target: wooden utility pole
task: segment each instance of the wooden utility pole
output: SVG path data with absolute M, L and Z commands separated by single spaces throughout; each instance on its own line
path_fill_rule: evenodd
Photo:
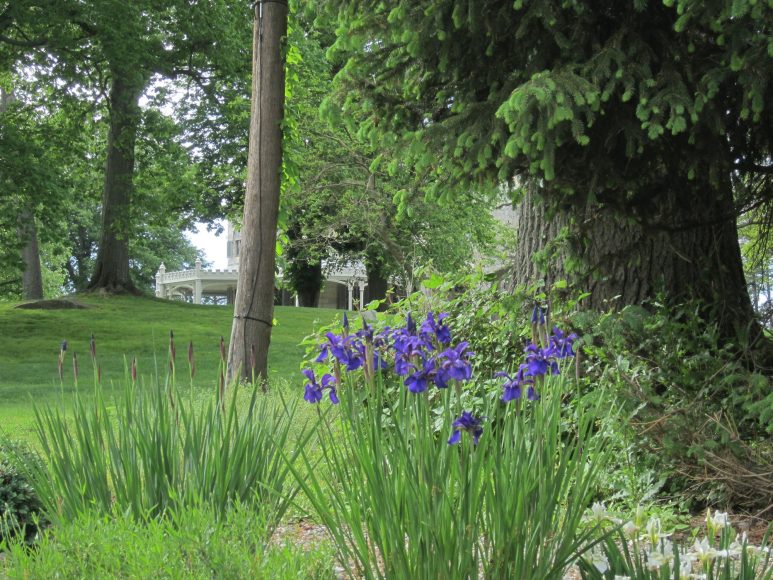
M 257 0 L 254 19 L 251 116 L 249 138 L 248 166 L 238 281 L 228 360 L 228 380 L 266 378 L 274 308 L 275 264 L 276 238 L 282 164 L 282 122 L 284 105 L 285 77 L 282 46 L 287 31 L 288 9 L 287 0 Z

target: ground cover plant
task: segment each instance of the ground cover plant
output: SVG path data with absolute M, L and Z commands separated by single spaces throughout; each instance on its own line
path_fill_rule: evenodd
M 187 508 L 169 518 L 139 522 L 133 517 L 117 513 L 109 517 L 89 510 L 70 522 L 51 528 L 39 538 L 32 550 L 19 540 L 5 545 L 5 557 L 0 559 L 0 577 L 12 579 L 33 578 L 101 578 L 110 577 L 133 578 L 264 578 L 268 579 L 317 578 L 325 580 L 335 578 L 328 546 L 297 546 L 283 540 L 270 543 L 266 541 L 264 521 L 251 510 L 238 506 L 221 519 L 205 508 Z

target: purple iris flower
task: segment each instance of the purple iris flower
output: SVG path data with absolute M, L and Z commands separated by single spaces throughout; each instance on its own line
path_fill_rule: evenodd
M 533 385 L 530 385 L 527 390 L 527 399 L 530 401 L 535 401 L 540 399 L 539 395 L 536 391 Z
M 354 370 L 362 366 L 367 358 L 367 348 L 365 343 L 358 341 L 354 341 L 351 343 L 353 351 L 357 354 L 352 353 L 349 358 L 350 365 L 347 365 L 347 370 Z M 386 369 L 388 365 L 381 352 L 380 352 L 371 347 L 373 359 L 373 370 L 377 371 L 381 369 Z M 351 365 L 357 365 L 352 369 Z
M 417 394 L 425 391 L 429 383 L 435 381 L 437 376 L 437 369 L 434 357 L 424 361 L 420 369 L 417 369 L 414 365 L 410 365 L 415 371 L 406 378 L 404 383 L 410 392 Z
M 347 347 L 347 340 L 345 337 L 336 335 L 330 332 L 326 333 L 327 341 L 320 346 L 320 354 L 314 361 L 319 363 L 326 360 L 330 354 L 340 362 L 344 362 L 347 357 L 346 353 Z
M 423 350 L 432 349 L 431 344 L 421 338 L 421 337 L 407 333 L 402 329 L 398 329 L 392 334 L 393 342 L 393 347 L 396 352 L 405 356 L 409 357 L 416 354 L 420 354 Z
M 549 347 L 544 349 L 539 349 L 535 344 L 530 344 L 525 348 L 526 356 L 526 363 L 528 367 L 528 374 L 532 376 L 539 376 L 547 374 L 559 374 L 558 366 L 554 358 L 553 348 Z
M 572 333 L 567 336 L 557 326 L 553 328 L 553 333 L 550 338 L 550 342 L 556 358 L 563 358 L 576 356 L 573 348 L 573 343 L 579 337 L 574 333 Z
M 528 365 L 522 364 L 514 377 L 504 372 L 499 372 L 494 375 L 497 377 L 506 377 L 507 379 L 503 386 L 503 394 L 501 398 L 502 402 L 507 402 L 519 399 L 522 395 L 522 387 L 529 384 L 529 393 L 533 392 L 533 388 L 534 380 L 526 376 L 524 372 L 528 369 Z
M 472 374 L 472 369 L 470 363 L 467 358 L 475 354 L 468 350 L 469 345 L 465 340 L 456 346 L 443 351 L 440 356 L 443 360 L 441 364 L 441 369 L 447 380 L 453 379 L 458 381 L 469 380 Z
M 417 336 L 409 334 L 403 329 L 398 329 L 393 334 L 393 342 L 392 346 L 396 353 L 395 358 L 395 372 L 399 375 L 403 376 L 409 373 L 413 365 L 412 361 L 418 357 L 425 358 L 426 352 L 429 346 L 424 340 Z
M 363 364 L 363 358 L 356 347 L 356 342 L 353 341 L 351 337 L 342 337 L 329 332 L 326 334 L 327 342 L 322 344 L 320 353 L 314 362 L 322 362 L 328 359 L 329 354 L 333 357 L 349 371 L 358 370 Z
M 536 303 L 532 311 L 531 322 L 533 324 L 544 325 L 546 322 L 546 318 L 547 308 L 543 307 Z
M 355 333 L 357 337 L 370 343 L 374 343 L 374 331 L 373 326 L 369 324 L 363 319 L 363 328 Z
M 449 327 L 442 322 L 449 316 L 448 313 L 441 313 L 438 317 L 436 322 L 433 312 L 429 312 L 425 321 L 421 327 L 421 335 L 429 341 L 434 336 L 440 344 L 449 344 L 451 341 L 451 333 Z
M 305 390 L 304 399 L 310 403 L 317 403 L 321 401 L 323 397 L 323 392 L 326 388 L 330 390 L 329 396 L 332 403 L 337 405 L 339 402 L 335 386 L 335 380 L 333 376 L 329 374 L 322 375 L 321 383 L 317 383 L 314 373 L 311 369 L 303 369 L 303 373 L 309 381 L 305 386 Z
M 414 335 L 416 335 L 417 330 L 416 325 L 412 318 L 411 314 L 410 313 L 407 315 L 405 331 L 409 334 Z
M 397 375 L 402 376 L 409 374 L 413 366 L 407 357 L 402 356 L 398 355 L 395 360 L 394 370 Z
M 365 346 L 359 341 L 350 339 L 347 344 L 347 348 L 345 352 L 345 359 L 340 361 L 344 364 L 347 371 L 353 371 L 359 369 L 364 365 L 365 357 Z
M 373 354 L 373 369 L 377 371 L 379 370 L 388 369 L 388 363 L 381 352 L 375 351 Z
M 476 445 L 483 432 L 482 422 L 486 417 L 476 417 L 470 412 L 464 411 L 453 423 L 454 431 L 448 441 L 449 446 L 458 443 L 461 439 L 461 434 L 464 430 L 473 437 L 473 441 Z

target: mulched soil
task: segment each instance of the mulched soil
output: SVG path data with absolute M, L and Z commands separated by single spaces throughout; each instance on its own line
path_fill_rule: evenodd
M 306 550 L 313 550 L 328 540 L 325 526 L 314 522 L 308 518 L 302 518 L 279 526 L 272 538 L 272 543 L 279 545 L 289 542 Z M 740 533 L 746 532 L 750 543 L 754 545 L 760 545 L 767 531 L 773 522 L 743 514 L 731 514 L 729 518 L 732 526 Z M 690 521 L 690 530 L 703 529 L 705 525 L 705 514 L 693 516 Z M 351 580 L 351 577 L 347 575 L 343 566 L 336 564 L 334 568 L 334 573 L 339 580 Z M 566 573 L 563 580 L 579 580 L 581 577 L 577 568 L 572 566 Z M 675 539 L 679 540 L 688 538 L 689 532 L 675 534 Z
M 37 301 L 24 303 L 16 306 L 17 309 L 34 309 L 47 310 L 70 309 L 84 309 L 91 308 L 91 306 L 76 302 L 75 300 L 59 299 L 52 299 L 50 300 L 39 300 Z

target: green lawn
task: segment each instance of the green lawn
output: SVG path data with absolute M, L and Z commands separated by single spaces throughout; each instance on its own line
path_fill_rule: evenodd
M 103 384 L 106 390 L 124 380 L 124 361 L 137 357 L 139 373 L 146 376 L 166 374 L 169 330 L 173 330 L 177 347 L 177 384 L 188 384 L 187 346 L 193 341 L 197 370 L 194 384 L 198 388 L 216 388 L 218 372 L 220 336 L 230 337 L 233 307 L 201 306 L 150 298 L 78 296 L 78 302 L 88 305 L 89 309 L 47 310 L 16 309 L 13 303 L 0 304 L 0 432 L 28 440 L 32 438 L 33 404 L 57 403 L 63 390 L 66 398 L 73 393 L 72 353 L 77 353 L 80 372 L 80 390 L 87 391 L 93 388 L 92 367 L 89 352 L 89 340 L 92 332 L 96 340 L 98 361 L 102 368 Z M 336 316 L 336 310 L 276 307 L 275 317 L 278 323 L 272 334 L 269 364 L 271 378 L 283 377 L 297 382 L 301 394 L 299 369 L 305 351 L 298 343 L 318 327 L 331 322 Z M 60 385 L 57 367 L 58 352 L 62 340 L 67 340 L 69 345 L 65 367 L 64 386 Z

